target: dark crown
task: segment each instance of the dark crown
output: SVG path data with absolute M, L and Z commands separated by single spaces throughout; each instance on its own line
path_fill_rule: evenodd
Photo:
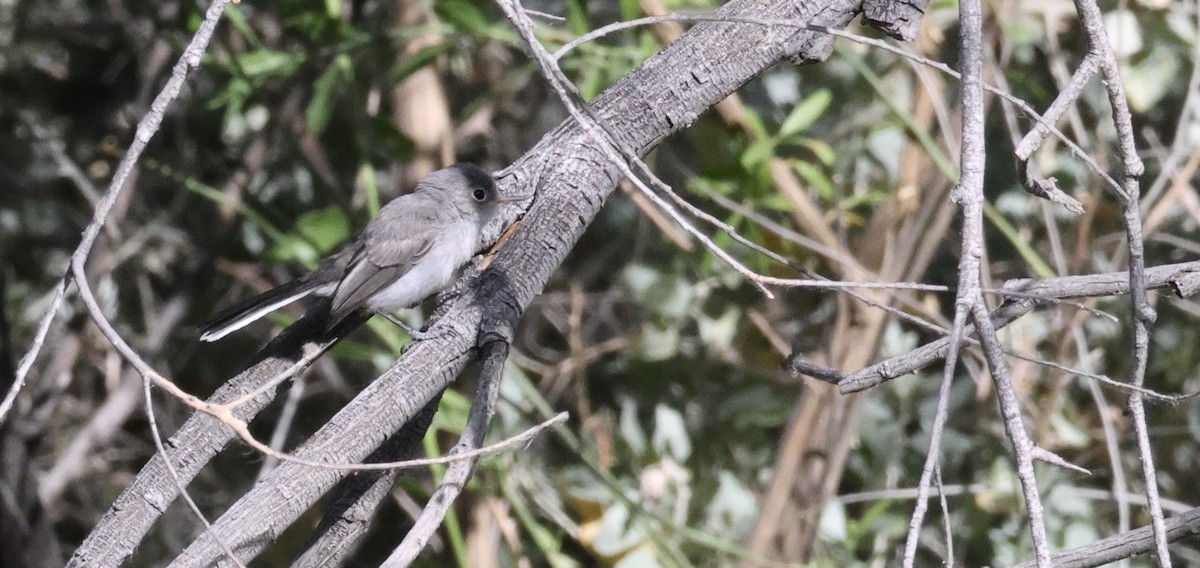
M 493 178 L 483 170 L 474 164 L 464 163 L 459 163 L 450 167 L 461 173 L 466 179 L 470 187 L 475 188 L 482 188 L 486 190 L 491 194 L 495 189 L 495 184 Z

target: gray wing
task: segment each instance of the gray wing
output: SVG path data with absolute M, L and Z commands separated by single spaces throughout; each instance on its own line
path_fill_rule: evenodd
M 403 276 L 426 256 L 449 221 L 443 212 L 419 194 L 409 194 L 390 203 L 381 210 L 379 217 L 372 221 L 355 247 L 344 273 L 332 297 L 330 324 L 337 322 L 350 313 L 364 306 L 367 300 Z

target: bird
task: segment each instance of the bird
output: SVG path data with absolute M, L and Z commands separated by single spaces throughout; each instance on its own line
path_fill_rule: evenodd
M 329 298 L 311 310 L 327 310 L 326 331 L 357 310 L 366 308 L 399 323 L 388 315 L 399 309 L 410 307 L 443 289 L 450 283 L 458 269 L 474 256 L 481 230 L 498 212 L 501 204 L 529 199 L 532 195 L 501 196 L 490 174 L 473 164 L 461 163 L 430 173 L 419 181 L 413 192 L 396 198 L 386 204 L 353 243 L 321 261 L 315 269 L 291 281 L 220 311 L 199 326 L 201 342 L 216 341 L 278 309 L 308 296 Z

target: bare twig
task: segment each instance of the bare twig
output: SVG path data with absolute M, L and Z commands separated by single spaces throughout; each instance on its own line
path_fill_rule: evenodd
M 470 478 L 477 460 L 467 459 L 452 463 L 444 474 L 438 487 L 431 496 L 413 526 L 380 568 L 399 568 L 409 566 L 425 547 L 442 522 L 447 512 Z M 507 358 L 508 342 L 503 340 L 493 340 L 482 348 L 483 365 L 480 373 L 479 382 L 466 425 L 458 443 L 451 451 L 452 456 L 461 452 L 475 450 L 481 447 L 497 403 L 504 364 Z
M 1033 468 L 1033 444 L 1025 430 L 1005 359 L 980 290 L 981 260 L 985 253 L 983 231 L 984 173 L 985 157 L 984 132 L 982 9 L 979 0 L 960 1 L 960 38 L 962 129 L 961 179 L 950 197 L 962 207 L 963 223 L 962 253 L 958 269 L 959 284 L 951 346 L 959 344 L 967 317 L 973 320 L 996 388 L 1006 431 L 1016 453 L 1017 473 L 1025 497 L 1028 522 L 1039 568 L 1050 568 L 1050 549 L 1042 514 L 1042 505 Z M 917 491 L 927 491 L 938 460 L 941 429 L 945 421 L 945 405 L 957 358 L 953 348 L 946 360 L 940 399 L 929 451 Z M 923 494 L 917 501 L 907 535 L 903 560 L 906 568 L 914 565 L 919 533 L 925 511 L 926 500 Z
M 566 413 L 561 413 L 518 435 L 493 445 L 442 457 L 382 463 L 356 464 L 338 464 L 306 459 L 279 452 L 255 439 L 248 429 L 248 423 L 232 413 L 240 404 L 240 399 L 224 404 L 216 404 L 203 401 L 185 392 L 152 368 L 127 344 L 107 319 L 88 285 L 83 263 L 80 259 L 72 265 L 78 290 L 94 322 L 109 341 L 142 375 L 149 403 L 149 383 L 153 382 L 192 408 L 213 416 L 235 432 L 244 442 L 262 453 L 277 459 L 325 469 L 345 469 L 358 471 L 389 470 L 471 460 L 526 443 L 543 430 L 566 420 Z M 177 488 L 195 512 L 200 513 L 185 490 L 185 484 L 171 462 L 159 436 L 151 414 L 151 423 L 156 445 L 167 469 Z M 201 514 L 200 518 L 208 532 L 225 554 L 241 565 L 226 542 L 214 531 L 210 523 Z M 313 348 L 300 362 L 308 362 L 324 349 Z M 282 374 L 288 374 L 299 367 L 295 364 Z M 268 385 L 277 383 L 277 378 L 269 380 Z
M 1115 535 L 1078 548 L 1059 552 L 1052 556 L 1053 565 L 1057 568 L 1080 568 L 1101 566 L 1136 555 L 1154 551 L 1158 548 L 1158 536 L 1153 533 L 1152 527 L 1143 527 L 1135 530 Z M 1163 521 L 1163 536 L 1168 543 L 1200 534 L 1200 508 L 1196 508 Z M 1032 568 L 1035 564 L 1028 562 L 1011 567 L 1014 568 Z
M 1192 67 L 1186 91 L 1187 95 L 1176 120 L 1176 126 L 1169 155 L 1161 164 L 1158 176 L 1149 184 L 1149 188 L 1143 195 L 1142 205 L 1148 209 L 1176 173 L 1180 160 L 1188 156 L 1195 157 L 1196 147 L 1193 137 L 1187 134 L 1188 125 L 1193 124 L 1197 113 L 1200 109 L 1197 105 L 1200 101 L 1200 42 L 1193 42 L 1191 55 Z M 1195 15 L 1192 25 L 1200 25 L 1200 10 L 1194 10 Z
M 252 437 L 242 437 L 244 441 L 259 451 L 282 461 L 287 461 L 314 468 L 351 471 L 369 471 L 406 469 L 466 461 L 506 451 L 526 444 L 546 430 L 562 424 L 568 417 L 567 412 L 562 412 L 509 438 L 496 443 L 476 449 L 439 457 L 377 463 L 341 463 L 312 460 L 276 451 Z
M 214 417 L 231 429 L 248 445 L 266 455 L 281 460 L 318 468 L 359 471 L 401 469 L 447 463 L 495 453 L 526 442 L 545 429 L 565 421 L 567 413 L 562 413 L 509 439 L 487 447 L 450 456 L 393 462 L 364 464 L 323 462 L 299 457 L 280 452 L 257 440 L 249 430 L 248 422 L 236 416 L 234 412 L 239 406 L 259 396 L 306 367 L 325 352 L 325 348 L 313 346 L 295 363 L 248 394 L 226 403 L 215 403 L 204 401 L 184 391 L 163 375 L 155 370 L 124 340 L 107 319 L 93 295 L 87 282 L 84 266 L 81 259 L 72 263 L 77 286 L 91 317 L 106 338 L 139 373 L 193 409 Z
M 72 263 L 85 261 L 110 212 L 124 189 L 127 180 L 133 171 L 142 152 L 156 133 L 168 108 L 180 92 L 190 70 L 199 66 L 200 62 L 228 0 L 213 0 L 206 11 L 204 19 L 172 70 L 171 77 L 153 101 L 150 111 L 138 124 L 133 142 L 117 167 L 113 178 L 103 198 L 98 202 L 92 221 L 85 230 L 80 243 L 72 255 Z M 40 320 L 30 347 L 21 359 L 12 385 L 4 400 L 0 404 L 0 424 L 4 421 L 32 366 L 44 342 L 54 318 L 62 304 L 72 276 L 69 269 L 55 288 L 51 302 Z
M 1128 491 L 1127 476 L 1121 454 L 1118 435 L 1102 389 L 1093 381 L 1089 386 L 1089 391 L 1095 404 L 1097 414 L 1101 424 L 1112 478 L 1112 492 L 1120 496 Z M 1085 369 L 1090 367 L 1087 349 L 1088 342 L 1080 324 L 1073 324 L 1071 328 L 1077 352 L 1078 364 Z M 1120 499 L 1118 503 L 1118 532 L 1127 532 L 1130 527 L 1130 508 L 1128 500 Z
M 381 503 L 391 494 L 399 473 L 396 469 L 371 472 L 361 472 L 346 479 L 332 497 L 321 521 L 313 531 L 308 541 L 292 564 L 293 568 L 320 568 L 343 565 L 370 528 L 368 521 Z M 438 409 L 441 397 L 437 396 L 432 400 L 397 432 L 364 459 L 364 463 L 405 459 L 421 454 L 423 441 Z
M 307 381 L 305 376 L 299 375 L 288 390 L 287 397 L 274 426 L 268 446 L 277 451 L 281 451 L 285 444 L 292 427 L 298 409 L 306 391 Z M 280 460 L 269 455 L 263 462 L 259 469 L 256 480 L 260 480 L 273 469 L 277 466 Z
M 1020 407 L 1008 368 L 1004 361 L 1004 356 L 986 307 L 981 302 L 974 305 L 972 317 L 980 334 L 980 338 L 996 390 L 1007 435 L 1014 447 L 1017 476 L 1021 484 L 1026 503 L 1026 512 L 1039 568 L 1050 568 L 1050 546 L 1043 518 L 1043 508 L 1033 465 L 1036 447 L 1026 431 L 1020 411 Z
M 280 460 L 323 469 L 362 471 L 400 469 L 448 463 L 493 454 L 524 443 L 536 436 L 543 430 L 561 423 L 567 419 L 566 413 L 561 413 L 511 438 L 489 446 L 448 456 L 392 462 L 363 464 L 359 463 L 337 463 L 312 460 L 280 452 L 257 440 L 249 430 L 248 422 L 236 416 L 234 412 L 247 398 L 243 397 L 227 403 L 211 403 L 200 399 L 184 391 L 164 376 L 156 371 L 129 346 L 106 318 L 91 292 L 81 263 L 74 263 L 78 288 L 93 320 L 112 345 L 145 377 L 193 409 L 207 414 L 217 419 L 231 429 L 246 443 L 263 454 Z M 312 348 L 302 359 L 266 384 L 277 383 L 281 377 L 307 365 L 325 350 L 320 348 Z M 266 390 L 259 388 L 251 392 L 260 393 Z
M 944 63 L 918 55 L 883 41 L 838 29 L 796 20 L 786 20 L 715 14 L 682 14 L 670 13 L 609 24 L 581 36 L 559 48 L 552 56 L 556 61 L 578 45 L 624 29 L 655 24 L 668 21 L 718 21 L 790 29 L 800 29 L 827 34 L 884 50 L 937 70 L 956 79 L 961 79 L 961 75 Z M 1106 181 L 1112 190 L 1119 193 L 1123 191 L 1122 186 L 1107 173 L 1088 153 L 1067 137 L 1050 121 L 1045 119 L 1028 103 L 1006 91 L 984 83 L 983 88 L 1020 108 L 1023 112 L 1037 123 L 1038 127 L 1053 135 L 1066 146 L 1098 176 Z M 1062 204 L 1071 208 L 1069 201 Z
M 224 554 L 236 564 L 242 566 L 226 542 L 213 531 L 211 524 L 199 509 L 186 490 L 186 485 L 170 460 L 159 433 L 153 409 L 150 388 L 151 378 L 162 379 L 124 340 L 111 325 L 93 294 L 88 283 L 85 266 L 86 257 L 77 255 L 72 257 L 71 267 L 77 289 L 93 321 L 125 359 L 137 368 L 143 379 L 144 400 L 154 442 L 157 450 L 176 488 L 208 532 L 217 542 Z
M 1061 456 L 1044 448 L 1037 446 L 1033 446 L 1031 451 L 1032 459 L 1065 469 L 1067 469 L 1083 475 L 1092 475 L 1092 472 L 1082 467 L 1068 461 Z
M 946 548 L 945 565 L 950 566 L 954 565 L 953 537 L 952 520 L 945 492 L 943 490 L 942 472 L 940 466 L 935 469 L 934 489 L 936 489 L 943 521 L 943 528 L 945 535 L 945 544 Z
M 1140 178 L 1144 172 L 1144 166 L 1137 153 L 1131 116 L 1123 89 L 1116 58 L 1103 25 L 1101 13 L 1094 0 L 1075 0 L 1075 6 L 1088 41 L 1089 51 L 1098 57 L 1116 128 L 1119 154 L 1123 165 L 1121 200 L 1122 215 L 1129 255 L 1128 269 L 1133 330 L 1131 352 L 1133 364 L 1129 383 L 1140 388 L 1144 381 L 1150 340 L 1149 329 L 1157 316 L 1147 297 L 1147 283 L 1140 209 Z M 1128 399 L 1138 445 L 1155 543 L 1156 560 L 1160 568 L 1169 568 L 1171 564 L 1163 515 L 1159 499 L 1156 474 L 1142 395 L 1135 391 Z
M 378 445 L 378 441 L 396 430 L 462 370 L 483 318 L 516 319 L 541 288 L 612 190 L 614 169 L 597 150 L 596 138 L 575 123 L 567 122 L 499 182 L 504 186 L 554 184 L 554 189 L 535 202 L 510 242 L 477 284 L 464 287 L 463 295 L 451 301 L 439 325 L 447 331 L 435 342 L 418 342 L 411 346 L 392 369 L 376 380 L 297 450 L 297 454 L 316 459 L 328 456 L 344 456 L 343 461 L 359 461 Z M 760 39 L 744 34 L 731 34 L 721 26 L 700 26 L 593 102 L 596 112 L 609 117 L 631 146 L 645 152 L 671 132 L 683 128 L 684 122 L 651 119 L 628 112 L 635 104 L 639 109 L 657 89 L 655 80 L 673 81 L 688 74 L 675 63 L 724 53 L 727 61 L 745 60 L 744 65 L 680 93 L 680 104 L 661 109 L 692 114 L 711 106 L 750 77 L 789 54 L 808 53 L 810 48 L 799 41 L 809 34 L 798 34 L 758 49 L 728 53 L 731 46 L 759 45 Z M 229 508 L 214 524 L 241 555 L 259 552 L 343 475 L 332 473 L 315 473 L 297 463 L 284 463 Z M 206 564 L 216 556 L 210 539 L 202 536 L 176 561 L 177 565 Z M 752 1 L 735 0 L 727 10 L 759 10 L 776 17 L 809 6 L 787 3 L 765 6 Z M 847 6 L 832 3 L 825 12 L 840 22 L 852 16 Z M 289 495 L 281 495 L 274 483 L 288 483 Z M 494 238 L 495 229 L 488 227 L 483 238 Z M 623 91 L 621 86 L 636 86 L 635 91 Z M 507 254 L 515 243 L 519 252 Z M 357 436 L 343 435 L 353 429 Z
M 44 504 L 50 504 L 58 500 L 62 493 L 86 473 L 94 462 L 90 457 L 98 446 L 102 446 L 112 439 L 122 428 L 126 422 L 140 407 L 142 377 L 134 369 L 128 369 L 123 372 L 119 384 L 110 390 L 104 402 L 92 412 L 89 420 L 77 430 L 70 443 L 59 453 L 53 466 L 41 478 L 38 489 L 39 496 Z M 187 312 L 189 303 L 185 294 L 178 294 L 160 310 L 143 336 L 143 350 L 154 354 L 160 351 Z
M 211 524 L 187 491 L 186 486 L 172 462 L 164 446 L 160 432 L 158 428 L 153 405 L 153 399 L 151 391 L 151 381 L 148 376 L 143 375 L 142 381 L 145 409 L 156 451 L 161 456 L 169 474 L 180 494 L 198 520 L 203 524 L 205 531 L 215 539 L 226 556 L 239 568 L 246 568 L 233 553 L 228 544 L 215 533 Z
M 956 309 L 955 320 L 951 328 L 950 341 L 950 348 L 947 354 L 938 393 L 938 400 L 930 433 L 930 441 L 917 490 L 917 499 L 910 519 L 903 557 L 904 567 L 909 568 L 915 565 L 916 548 L 919 541 L 920 528 L 928 505 L 926 501 L 929 494 L 932 476 L 939 469 L 941 437 L 948 417 L 949 394 L 958 357 L 958 351 L 968 314 L 965 309 Z
M 71 566 L 118 565 L 132 552 L 135 546 L 176 496 L 177 491 L 161 457 L 157 456 L 150 460 L 134 480 L 115 501 L 109 512 L 98 521 L 85 541 L 74 553 Z M 327 350 L 342 337 L 365 321 L 365 314 L 354 314 L 333 330 L 325 331 L 325 322 L 317 317 L 304 317 L 286 329 L 255 355 L 254 362 L 211 395 L 207 402 L 213 404 L 233 400 L 262 382 L 281 373 L 311 349 L 303 347 L 311 344 L 322 350 Z M 170 440 L 168 451 L 181 478 L 189 482 L 219 450 L 234 438 L 234 432 L 204 413 L 195 413 L 177 431 Z M 249 421 L 273 399 L 274 392 L 267 392 L 252 401 L 232 409 L 235 415 Z
M 1064 87 L 1038 123 L 1018 144 L 1014 153 L 1017 159 L 1017 166 L 1023 188 L 1035 195 L 1060 204 L 1076 214 L 1083 213 L 1082 204 L 1064 193 L 1058 186 L 1054 178 L 1040 178 L 1033 173 L 1033 168 L 1029 163 L 1030 158 L 1044 140 L 1049 131 L 1045 124 L 1055 124 L 1082 94 L 1084 87 L 1098 68 L 1098 62 L 1096 57 L 1089 55 L 1082 61 L 1068 84 Z
M 993 325 L 998 328 L 1009 324 L 1041 304 L 1042 298 L 1080 298 L 1119 295 L 1128 293 L 1130 284 L 1125 272 L 1053 278 L 1041 280 L 1022 279 L 1006 282 L 1005 289 L 1022 291 L 1027 296 L 1006 302 L 992 312 Z M 848 374 L 839 384 L 839 389 L 845 393 L 865 390 L 888 380 L 917 371 L 944 357 L 949 341 L 944 338 L 929 343 L 907 353 Z M 1200 271 L 1200 262 L 1188 262 L 1151 267 L 1146 270 L 1146 285 L 1149 290 L 1173 287 L 1183 277 Z
M 87 201 L 95 207 L 102 198 L 99 191 L 86 174 L 66 153 L 63 141 L 52 134 L 42 123 L 41 119 L 31 112 L 18 112 L 20 118 L 40 142 L 49 150 L 52 157 L 58 166 L 61 174 L 70 179 Z M 105 224 L 104 229 L 110 238 L 118 238 L 117 227 Z
M 962 133 L 961 178 L 950 197 L 962 207 L 963 227 L 963 246 L 957 274 L 959 283 L 955 306 L 955 313 L 950 335 L 950 348 L 945 359 L 935 415 L 930 434 L 930 440 L 918 485 L 918 496 L 909 522 L 902 559 L 904 568 L 912 568 L 915 564 L 921 529 L 927 509 L 927 495 L 940 462 L 941 438 L 948 415 L 949 393 L 958 361 L 958 349 L 972 306 L 983 300 L 979 290 L 980 259 L 983 253 L 982 230 L 982 174 L 984 157 L 982 116 L 983 106 L 979 85 L 981 76 L 980 61 L 980 33 L 982 15 L 977 1 L 965 0 L 960 5 L 962 79 L 960 88 L 963 118 Z

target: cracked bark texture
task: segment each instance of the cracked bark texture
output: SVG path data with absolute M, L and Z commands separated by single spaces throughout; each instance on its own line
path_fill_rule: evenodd
M 537 188 L 538 196 L 519 228 L 486 272 L 452 301 L 432 330 L 438 339 L 413 343 L 392 368 L 377 379 L 294 453 L 305 458 L 335 462 L 359 462 L 412 418 L 455 379 L 470 359 L 480 329 L 515 326 L 524 308 L 540 292 L 616 185 L 615 169 L 578 125 L 568 121 L 549 133 L 499 180 L 502 193 L 515 194 Z M 598 97 L 591 107 L 624 147 L 643 155 L 667 136 L 690 125 L 696 117 L 773 64 L 785 60 L 817 61 L 829 53 L 832 38 L 813 32 L 764 34 L 759 27 L 726 23 L 706 23 L 697 26 Z M 281 464 L 215 522 L 214 529 L 243 561 L 253 557 L 275 540 L 293 521 L 345 475 L 345 471 L 312 468 L 289 462 Z M 725 6 L 718 12 L 769 19 L 791 19 L 842 28 L 858 13 L 858 1 L 765 2 L 738 0 Z M 230 565 L 208 533 L 201 534 L 170 566 Z M 499 223 L 485 232 L 485 240 L 493 240 L 499 233 Z
M 864 0 L 862 7 L 864 22 L 873 26 L 894 38 L 907 41 L 915 40 L 919 32 L 921 22 L 928 8 L 929 0 Z
M 67 566 L 113 566 L 121 564 L 133 553 L 155 521 L 178 496 L 178 488 L 171 478 L 161 455 L 155 454 L 97 523 L 84 541 L 75 551 Z M 283 332 L 260 351 L 246 368 L 219 388 L 208 400 L 216 403 L 229 402 L 249 393 L 290 367 L 303 357 L 305 349 L 316 343 L 332 343 L 366 321 L 362 313 L 349 318 L 328 334 L 323 333 L 325 322 L 321 319 L 304 318 Z M 195 477 L 205 465 L 235 437 L 234 432 L 207 414 L 196 413 L 191 416 L 172 437 L 164 442 L 172 464 L 185 484 Z M 234 413 L 247 422 L 270 403 L 277 389 L 271 389 L 239 407 Z
M 399 470 L 362 472 L 346 478 L 336 492 L 331 505 L 296 559 L 292 564 L 293 568 L 340 566 L 356 548 L 359 542 L 366 534 L 378 505 L 390 494 Z M 378 463 L 421 458 L 421 442 L 432 421 L 440 400 L 440 392 L 419 414 L 386 443 L 380 447 L 367 458 L 366 463 Z

